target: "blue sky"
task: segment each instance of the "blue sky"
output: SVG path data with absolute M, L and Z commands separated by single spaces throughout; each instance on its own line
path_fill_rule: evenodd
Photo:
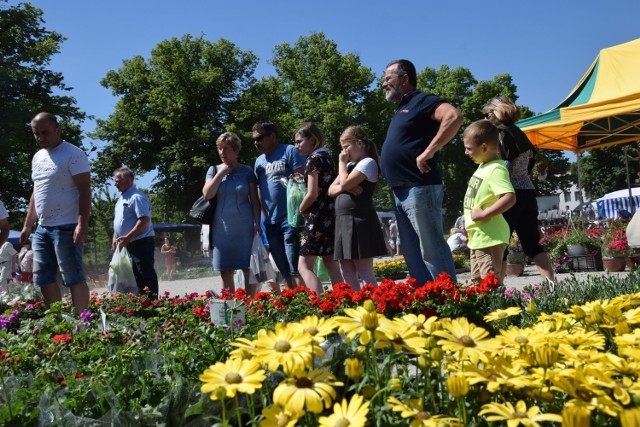
M 640 0 L 578 0 L 506 1 L 501 0 L 448 2 L 423 0 L 387 1 L 383 2 L 358 0 L 290 1 L 199 0 L 169 1 L 111 0 L 107 1 L 37 0 L 30 3 L 44 11 L 45 28 L 63 34 L 67 39 L 50 64 L 51 69 L 62 72 L 81 110 L 99 118 L 106 118 L 113 110 L 116 99 L 98 83 L 108 71 L 120 68 L 123 60 L 139 54 L 146 58 L 160 41 L 188 33 L 215 41 L 225 37 L 243 50 L 251 50 L 260 60 L 256 77 L 272 74 L 271 60 L 273 47 L 284 42 L 292 44 L 300 37 L 319 31 L 335 41 L 341 53 L 351 52 L 360 55 L 361 63 L 381 75 L 388 60 L 402 57 L 412 60 L 420 71 L 426 66 L 438 68 L 442 65 L 467 67 L 478 80 L 490 79 L 497 74 L 510 73 L 518 88 L 519 102 L 539 113 L 553 108 L 567 96 L 602 48 L 639 38 Z M 93 130 L 93 121 L 84 124 L 84 130 Z

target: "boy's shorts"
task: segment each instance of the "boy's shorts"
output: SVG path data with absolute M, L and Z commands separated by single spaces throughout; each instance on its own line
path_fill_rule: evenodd
M 36 286 L 43 287 L 57 282 L 57 273 L 59 268 L 63 279 L 63 286 L 72 287 L 85 281 L 82 258 L 83 250 L 83 245 L 73 243 L 73 235 L 77 224 L 68 224 L 57 226 L 38 226 L 32 237 L 32 248 L 34 257 L 33 272 L 33 281 Z
M 485 278 L 488 273 L 493 272 L 499 279 L 502 267 L 502 260 L 504 252 L 507 247 L 507 244 L 502 244 L 491 247 L 476 249 L 470 249 L 470 256 L 471 278 L 472 282 L 478 282 Z

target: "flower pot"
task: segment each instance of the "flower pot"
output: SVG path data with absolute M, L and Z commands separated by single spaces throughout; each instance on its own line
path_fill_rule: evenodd
M 626 264 L 626 257 L 603 257 L 603 265 L 606 271 L 611 272 L 621 272 L 625 270 Z
M 640 265 L 640 255 L 632 255 L 627 257 L 626 261 L 626 265 L 629 270 L 632 271 L 639 265 Z
M 507 276 L 514 276 L 518 277 L 523 275 L 524 271 L 524 265 L 522 264 L 511 264 L 507 263 L 505 272 Z
M 584 255 L 587 253 L 587 249 L 584 245 L 580 244 L 568 244 L 567 247 L 566 251 L 568 256 L 579 256 Z

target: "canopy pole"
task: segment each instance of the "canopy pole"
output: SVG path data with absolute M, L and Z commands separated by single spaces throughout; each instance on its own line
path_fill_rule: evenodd
M 623 146 L 624 157 L 625 157 L 626 176 L 628 188 L 629 200 L 629 208 L 632 215 L 635 213 L 636 208 L 633 197 L 631 183 L 629 166 L 628 145 Z
M 578 151 L 577 156 L 577 165 L 578 185 L 579 199 L 580 215 L 581 219 L 585 220 L 584 215 L 585 211 L 584 204 L 582 188 L 581 183 L 581 170 L 580 166 L 582 153 Z

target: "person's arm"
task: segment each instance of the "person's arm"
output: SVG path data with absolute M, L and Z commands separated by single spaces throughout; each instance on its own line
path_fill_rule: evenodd
M 496 202 L 486 209 L 483 209 L 479 207 L 474 207 L 471 212 L 471 220 L 478 222 L 486 220 L 503 213 L 513 207 L 516 202 L 516 197 L 514 192 L 511 192 L 500 195 L 499 199 Z
M 0 219 L 0 245 L 2 245 L 7 239 L 10 232 L 10 226 L 7 218 L 2 218 L 4 219 Z
M 25 244 L 29 239 L 32 229 L 37 219 L 37 215 L 35 209 L 33 192 L 30 197 L 29 202 L 28 208 L 23 227 L 20 234 L 20 240 L 21 244 Z
M 262 235 L 262 229 L 260 223 L 261 206 L 261 202 L 258 195 L 257 182 L 249 182 L 249 196 L 252 210 L 252 214 L 254 222 L 255 230 L 258 234 Z
M 138 218 L 133 228 L 126 234 L 116 239 L 116 243 L 118 243 L 122 246 L 127 246 L 130 241 L 136 236 L 142 232 L 146 229 L 150 222 L 150 217 L 144 217 Z
M 359 195 L 362 191 L 362 187 L 359 185 L 368 178 L 361 172 L 354 169 L 348 176 L 344 183 L 340 183 L 340 177 L 336 178 L 329 189 L 329 196 L 335 197 L 341 193 L 345 192 L 349 192 L 355 195 Z
M 435 108 L 431 118 L 440 123 L 439 130 L 423 152 L 417 157 L 416 162 L 418 169 L 423 173 L 428 173 L 430 170 L 427 161 L 434 157 L 437 152 L 455 136 L 463 121 L 463 116 L 458 110 L 449 103 L 443 102 Z
M 319 192 L 318 185 L 318 178 L 319 174 L 318 171 L 313 171 L 308 174 L 307 179 L 307 190 L 305 195 L 300 205 L 299 210 L 302 214 L 303 213 L 312 206 L 313 203 L 317 200 Z
M 90 175 L 89 171 L 73 175 L 72 178 L 79 194 L 79 208 L 78 223 L 74 232 L 73 240 L 75 244 L 86 242 L 88 235 L 88 226 L 90 211 L 91 198 Z
M 223 163 L 218 168 L 214 168 L 214 176 L 207 180 L 202 190 L 203 196 L 208 200 L 213 199 L 216 195 L 220 185 L 225 176 L 230 175 L 232 168 L 227 165 Z

